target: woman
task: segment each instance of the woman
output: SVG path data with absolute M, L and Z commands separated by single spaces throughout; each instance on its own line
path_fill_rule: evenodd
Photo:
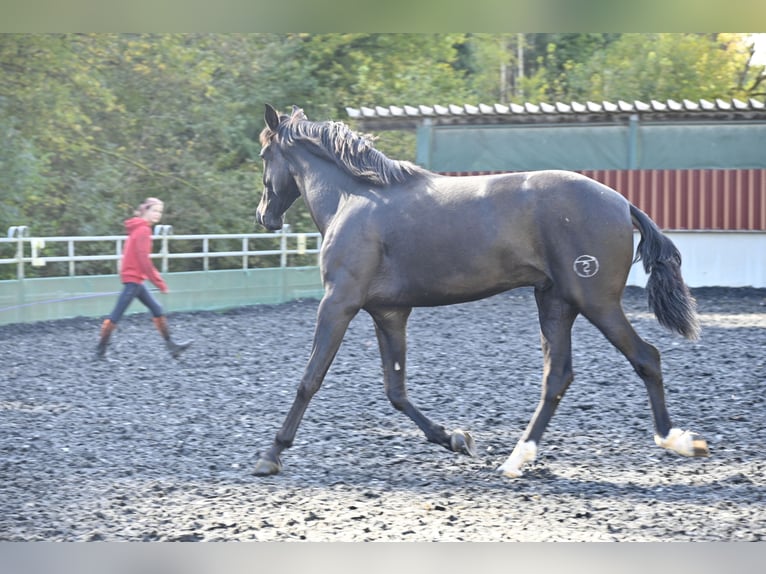
M 111 336 L 122 316 L 132 301 L 137 298 L 152 312 L 154 324 L 166 342 L 166 346 L 174 358 L 178 357 L 192 342 L 176 343 L 171 339 L 165 315 L 161 306 L 144 286 L 143 282 L 148 279 L 164 293 L 168 292 L 167 285 L 151 261 L 150 257 L 152 244 L 152 226 L 161 220 L 164 206 L 163 202 L 156 198 L 147 198 L 135 212 L 135 216 L 124 221 L 128 236 L 124 249 L 120 272 L 123 288 L 116 305 L 109 317 L 104 320 L 101 329 L 97 352 L 98 357 L 104 357 Z

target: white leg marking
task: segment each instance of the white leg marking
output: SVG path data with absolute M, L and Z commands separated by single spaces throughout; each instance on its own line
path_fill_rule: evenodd
M 668 433 L 667 437 L 663 438 L 655 434 L 655 443 L 659 446 L 675 452 L 684 456 L 699 456 L 699 443 L 700 439 L 694 438 L 698 435 L 689 431 L 685 431 L 679 428 L 672 428 Z M 695 447 L 695 441 L 698 442 L 696 450 Z
M 497 470 L 501 475 L 511 478 L 518 478 L 523 474 L 522 467 L 525 463 L 535 460 L 537 452 L 536 442 L 532 441 L 523 442 L 519 441 L 508 458 Z
M 396 371 L 400 371 L 401 369 L 400 363 L 396 362 L 394 364 L 394 370 Z

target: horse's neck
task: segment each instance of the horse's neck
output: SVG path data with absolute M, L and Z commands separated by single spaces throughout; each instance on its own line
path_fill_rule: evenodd
M 319 231 L 324 234 L 335 216 L 341 208 L 346 191 L 352 182 L 350 177 L 329 162 L 306 152 L 299 160 L 300 170 L 300 176 L 296 178 L 305 203 Z

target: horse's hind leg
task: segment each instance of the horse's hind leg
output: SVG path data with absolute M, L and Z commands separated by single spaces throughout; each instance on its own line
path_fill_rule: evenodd
M 571 348 L 571 330 L 578 313 L 576 309 L 556 294 L 553 289 L 542 290 L 537 288 L 535 292 L 541 329 L 541 340 L 544 363 L 542 394 L 536 410 L 520 440 L 509 457 L 497 470 L 503 475 L 512 478 L 521 477 L 523 465 L 535 459 L 539 442 L 560 401 L 573 379 Z
M 657 349 L 639 337 L 626 317 L 620 305 L 616 304 L 608 307 L 600 306 L 594 310 L 583 310 L 583 314 L 606 336 L 608 340 L 624 354 L 644 383 L 647 391 L 653 416 L 655 429 L 655 442 L 660 446 L 685 456 L 705 456 L 709 454 L 706 442 L 696 434 L 673 427 L 665 401 L 660 355 Z
M 406 373 L 406 326 L 411 308 L 401 309 L 368 310 L 374 321 L 382 362 L 386 394 L 392 405 L 413 420 L 423 432 L 428 440 L 453 451 L 471 455 L 475 455 L 475 443 L 470 434 L 459 429 L 449 433 L 440 425 L 433 422 L 420 411 L 410 400 L 407 394 L 405 381 Z

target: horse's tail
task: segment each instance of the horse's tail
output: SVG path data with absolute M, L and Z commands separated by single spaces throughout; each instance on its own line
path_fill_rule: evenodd
M 634 262 L 642 261 L 645 270 L 649 277 L 647 283 L 648 303 L 661 325 L 689 339 L 699 338 L 700 327 L 696 311 L 696 303 L 683 279 L 681 272 L 681 255 L 674 243 L 662 233 L 655 223 L 637 207 L 630 205 L 631 218 L 641 235 Z

